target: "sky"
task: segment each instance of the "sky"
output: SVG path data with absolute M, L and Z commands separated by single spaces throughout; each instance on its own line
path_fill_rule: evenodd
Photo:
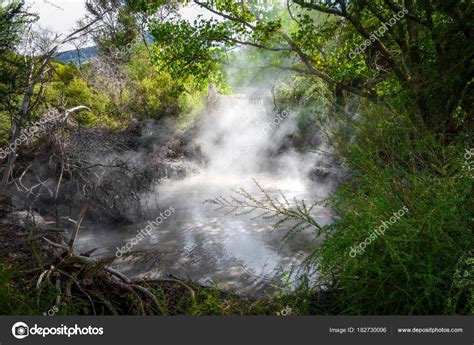
M 38 24 L 43 27 L 64 35 L 68 34 L 75 26 L 76 22 L 85 15 L 85 4 L 86 0 L 25 0 L 25 2 L 31 9 L 31 11 L 37 13 L 39 16 Z M 207 18 L 212 17 L 211 13 L 198 7 L 198 6 L 194 4 L 181 9 L 180 12 L 183 19 L 192 21 L 200 14 Z M 64 46 L 61 50 L 75 49 L 72 43 Z

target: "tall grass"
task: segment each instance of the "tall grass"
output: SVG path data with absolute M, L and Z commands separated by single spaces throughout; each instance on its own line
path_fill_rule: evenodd
M 334 134 L 338 158 L 350 174 L 328 201 L 335 214 L 334 223 L 320 227 L 310 213 L 312 207 L 296 200 L 290 205 L 284 195 L 273 197 L 259 186 L 263 198 L 254 196 L 244 190 L 235 190 L 236 195 L 230 199 L 219 197 L 208 202 L 241 214 L 247 214 L 257 210 L 263 211 L 262 218 L 273 219 L 275 228 L 288 221 L 294 222 L 287 235 L 312 227 L 316 236 L 326 237 L 320 246 L 316 240 L 314 253 L 308 257 L 308 264 L 317 268 L 319 276 L 317 286 L 304 285 L 297 288 L 294 308 L 301 313 L 326 313 L 375 315 L 382 314 L 410 315 L 447 314 L 470 314 L 473 310 L 472 286 L 473 282 L 473 198 L 472 171 L 466 170 L 464 154 L 469 142 L 463 134 L 448 143 L 444 138 L 412 125 L 408 119 L 401 116 L 391 117 L 379 111 L 367 111 L 366 118 L 352 123 L 353 129 L 342 126 Z M 307 291 L 312 290 L 313 296 L 321 293 L 321 286 L 330 298 L 330 309 L 320 305 L 309 306 L 308 301 L 315 300 Z M 354 256 L 352 249 L 364 241 L 368 244 Z M 385 232 L 380 232 L 381 222 L 386 222 Z M 394 219 L 394 213 L 402 210 Z
M 332 200 L 332 206 L 337 216 L 337 220 L 316 256 L 326 280 L 334 280 L 340 313 L 345 314 L 472 314 L 472 278 L 474 237 L 472 231 L 473 212 L 472 195 L 472 176 L 463 168 L 465 148 L 469 145 L 467 141 L 455 140 L 446 145 L 444 138 L 434 135 L 428 130 L 421 130 L 402 118 L 393 119 L 369 113 L 368 118 L 357 125 L 357 136 L 354 142 L 338 148 L 344 153 L 342 158 L 350 173 L 349 179 L 339 187 Z M 386 230 L 385 234 L 372 241 L 360 255 L 350 256 L 350 248 L 364 240 L 383 222 L 404 206 L 410 210 Z

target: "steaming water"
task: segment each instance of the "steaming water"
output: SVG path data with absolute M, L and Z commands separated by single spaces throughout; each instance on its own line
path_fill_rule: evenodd
M 132 250 L 142 255 L 124 260 L 116 260 L 115 267 L 132 277 L 155 277 L 172 275 L 210 285 L 216 284 L 254 295 L 270 291 L 271 284 L 279 283 L 274 279 L 278 273 L 292 269 L 297 271 L 309 250 L 309 245 L 316 239 L 310 231 L 300 233 L 284 244 L 282 240 L 290 225 L 275 230 L 271 227 L 274 220 L 256 218 L 252 215 L 236 215 L 225 210 L 216 210 L 216 206 L 202 202 L 222 195 L 229 199 L 233 188 L 244 188 L 258 197 L 262 196 L 253 182 L 252 177 L 270 194 L 278 196 L 280 189 L 290 201 L 294 198 L 303 199 L 310 205 L 312 200 L 324 198 L 333 188 L 333 183 L 315 184 L 307 176 L 321 157 L 314 154 L 303 155 L 290 151 L 278 152 L 282 145 L 295 130 L 294 119 L 291 113 L 278 116 L 266 110 L 263 105 L 253 104 L 239 98 L 227 97 L 220 100 L 213 111 L 204 116 L 196 140 L 208 161 L 205 168 L 198 174 L 182 180 L 170 179 L 161 182 L 153 196 L 144 201 L 151 206 L 148 218 L 136 224 L 114 228 L 95 227 L 89 224 L 81 232 L 77 250 L 83 251 L 98 247 L 95 256 L 112 255 L 150 222 L 170 207 L 175 210 L 154 230 L 135 245 Z M 314 209 L 313 215 L 322 225 L 331 221 L 330 211 L 320 207 Z

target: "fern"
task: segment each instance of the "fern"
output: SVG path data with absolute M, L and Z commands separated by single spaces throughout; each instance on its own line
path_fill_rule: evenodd
M 285 240 L 296 233 L 309 228 L 314 228 L 317 236 L 321 235 L 327 231 L 327 226 L 322 226 L 310 215 L 315 206 L 324 204 L 326 200 L 316 201 L 308 208 L 304 200 L 298 200 L 295 198 L 290 202 L 280 189 L 279 192 L 281 199 L 277 196 L 273 197 L 254 179 L 252 179 L 255 184 L 262 195 L 259 199 L 243 188 L 233 189 L 234 194 L 227 198 L 220 196 L 214 199 L 205 200 L 204 203 L 213 204 L 218 206 L 217 211 L 222 210 L 228 210 L 226 216 L 233 213 L 238 216 L 250 214 L 260 211 L 254 218 L 270 219 L 274 219 L 273 228 L 276 229 L 288 222 L 292 221 L 293 223 L 284 238 Z

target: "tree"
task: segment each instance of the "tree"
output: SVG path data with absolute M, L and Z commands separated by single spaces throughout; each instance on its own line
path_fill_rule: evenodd
M 22 82 L 26 79 L 27 68 L 26 70 L 23 57 L 16 53 L 15 49 L 21 39 L 22 33 L 26 26 L 34 22 L 38 17 L 25 11 L 23 2 L 14 2 L 0 7 L 0 111 L 4 116 L 5 119 L 9 118 L 11 123 L 12 118 L 18 109 L 18 100 L 19 96 L 23 91 L 26 85 Z
M 97 1 L 91 1 L 86 3 L 87 16 L 85 20 L 91 21 L 96 20 L 101 22 L 101 28 L 90 33 L 95 43 L 98 47 L 100 53 L 110 53 L 118 47 L 125 46 L 136 38 L 139 34 L 139 29 L 133 17 L 128 13 L 124 11 L 124 7 L 121 1 L 117 0 L 101 0 Z M 108 10 L 104 15 L 104 10 L 108 9 Z
M 10 142 L 13 146 L 18 139 L 24 126 L 28 121 L 33 110 L 37 105 L 43 90 L 44 83 L 47 81 L 49 74 L 54 68 L 51 64 L 53 59 L 63 45 L 91 32 L 93 30 L 97 29 L 96 25 L 99 21 L 99 17 L 81 26 L 63 38 L 59 35 L 54 35 L 47 31 L 41 31 L 37 32 L 27 29 L 22 53 L 28 66 L 28 72 L 26 80 L 26 85 L 21 103 L 21 107 L 17 115 L 13 120 L 12 125 L 12 134 Z M 12 149 L 7 156 L 7 161 L 4 168 L 2 179 L 0 183 L 0 192 L 4 192 L 7 186 L 8 180 L 13 168 L 15 157 L 15 153 Z M 105 10 L 102 14 L 103 16 L 109 11 Z
M 441 132 L 456 132 L 466 120 L 472 119 L 473 82 L 474 68 L 472 61 L 474 55 L 473 32 L 473 6 L 471 1 L 456 0 L 439 2 L 407 0 L 395 2 L 391 0 L 377 1 L 358 0 L 312 1 L 294 0 L 304 8 L 335 16 L 349 23 L 351 29 L 358 39 L 371 41 L 370 47 L 362 55 L 360 61 L 370 68 L 375 65 L 376 59 L 386 66 L 386 71 L 395 77 L 407 97 L 409 104 L 413 106 L 415 112 L 420 114 L 425 125 Z M 386 36 L 380 37 L 374 33 L 387 31 Z
M 34 22 L 37 18 L 35 15 L 24 10 L 24 2 L 22 1 L 9 3 L 5 7 L 0 5 L 0 53 L 2 54 L 14 50 L 15 46 L 20 40 L 22 31 L 27 24 Z
M 224 51 L 245 45 L 274 52 L 282 62 L 297 57 L 297 62 L 272 66 L 319 78 L 330 85 L 336 93 L 342 91 L 376 102 L 384 103 L 398 111 L 407 111 L 415 123 L 431 128 L 439 133 L 455 133 L 472 120 L 473 78 L 474 70 L 472 62 L 474 47 L 472 36 L 473 3 L 460 0 L 453 0 L 444 2 L 404 0 L 396 3 L 390 0 L 338 0 L 330 1 L 302 0 L 288 1 L 286 9 L 280 8 L 277 16 L 274 8 L 246 2 L 236 3 L 226 0 L 203 2 L 194 0 L 194 3 L 220 17 L 219 21 L 212 19 L 198 19 L 193 24 L 180 20 L 170 23 L 155 23 L 151 31 L 155 39 L 157 60 L 169 62 L 178 61 L 170 68 L 174 74 L 191 72 L 206 75 L 213 68 L 212 61 L 219 58 Z M 354 52 L 362 43 L 364 48 Z
M 101 17 L 101 29 L 93 32 L 93 38 L 99 49 L 99 52 L 110 55 L 122 50 L 127 49 L 134 43 L 142 41 L 148 50 L 149 37 L 147 33 L 148 29 L 148 25 L 151 19 L 161 22 L 176 15 L 179 2 L 174 0 L 130 0 L 126 1 L 114 0 L 98 0 L 86 3 L 87 15 L 88 20 L 92 20 Z M 105 16 L 100 15 L 106 8 L 110 9 Z M 127 60 L 127 54 L 122 54 L 121 60 Z

